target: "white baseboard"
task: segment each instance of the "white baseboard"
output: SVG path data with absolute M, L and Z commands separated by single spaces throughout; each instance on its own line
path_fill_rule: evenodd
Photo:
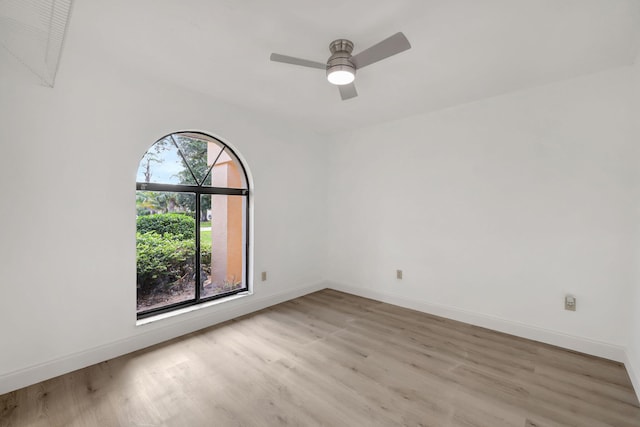
M 625 362 L 624 362 L 629 376 L 639 400 L 640 400 L 640 357 L 629 350 L 627 350 L 626 355 Z
M 326 285 L 333 289 L 360 296 L 443 317 L 517 336 L 600 357 L 619 362 L 626 362 L 626 352 L 624 347 L 577 336 L 566 334 L 500 318 L 463 310 L 458 308 L 409 299 L 390 294 L 330 281 Z
M 127 338 L 89 349 L 15 371 L 0 375 L 0 395 L 5 393 L 88 366 L 163 342 L 243 315 L 326 288 L 326 282 L 319 282 L 263 297 L 258 297 L 254 295 L 234 301 L 232 305 L 218 304 L 215 310 L 200 310 L 182 319 L 176 318 L 165 326 L 154 327 L 145 331 L 145 326 L 141 327 L 141 332 Z

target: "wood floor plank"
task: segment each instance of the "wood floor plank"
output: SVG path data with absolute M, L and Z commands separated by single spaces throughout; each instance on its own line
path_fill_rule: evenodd
M 640 427 L 640 405 L 622 364 L 332 290 L 323 290 L 189 335 L 0 396 L 0 427 L 81 426 L 396 426 L 473 427 Z

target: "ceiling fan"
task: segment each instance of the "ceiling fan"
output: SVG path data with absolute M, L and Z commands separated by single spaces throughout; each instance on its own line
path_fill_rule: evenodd
M 358 96 L 354 83 L 356 70 L 364 67 L 404 51 L 412 46 L 401 31 L 355 55 L 352 55 L 354 45 L 351 41 L 344 39 L 334 40 L 329 46 L 331 54 L 326 64 L 299 58 L 273 53 L 269 56 L 272 61 L 326 70 L 328 82 L 338 86 L 342 100 L 346 100 Z

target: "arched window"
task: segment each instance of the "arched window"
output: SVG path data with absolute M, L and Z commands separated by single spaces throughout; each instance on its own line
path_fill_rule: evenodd
M 139 165 L 136 182 L 137 230 L 136 235 L 137 257 L 137 313 L 140 318 L 239 293 L 248 291 L 248 217 L 249 189 L 246 171 L 233 150 L 217 139 L 199 132 L 177 132 L 159 139 L 144 155 Z

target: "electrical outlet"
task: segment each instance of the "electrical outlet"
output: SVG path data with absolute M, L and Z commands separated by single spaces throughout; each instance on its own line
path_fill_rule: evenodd
M 403 277 L 403 271 L 399 269 L 397 270 L 396 271 L 396 278 L 398 279 L 402 279 Z
M 266 281 L 267 279 L 267 272 L 265 271 L 264 270 L 261 274 L 261 279 L 262 281 Z
M 565 298 L 565 310 L 572 311 L 576 311 L 576 299 L 574 296 L 570 295 L 566 295 Z

